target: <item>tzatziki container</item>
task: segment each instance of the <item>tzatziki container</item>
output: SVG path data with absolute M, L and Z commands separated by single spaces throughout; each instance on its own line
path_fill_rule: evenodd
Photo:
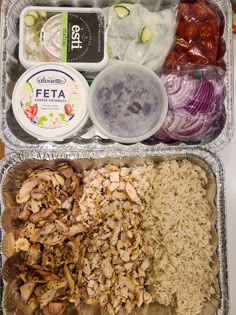
M 19 79 L 13 91 L 12 104 L 14 114 L 17 121 L 22 128 L 28 133 L 39 140 L 51 141 L 61 141 L 76 134 L 86 123 L 89 117 L 87 107 L 88 83 L 82 75 L 74 69 L 68 66 L 60 64 L 59 65 L 46 63 L 27 70 Z
M 38 64 L 45 62 L 65 63 L 81 71 L 98 71 L 104 68 L 107 64 L 109 60 L 106 45 L 106 31 L 104 14 L 101 8 L 69 8 L 47 7 L 30 6 L 25 8 L 21 13 L 20 18 L 19 58 L 21 63 L 25 68 L 29 68 Z

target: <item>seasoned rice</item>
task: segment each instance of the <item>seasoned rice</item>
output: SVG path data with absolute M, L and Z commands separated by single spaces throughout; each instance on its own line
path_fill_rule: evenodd
M 200 313 L 207 301 L 209 301 L 215 292 L 215 282 L 212 267 L 214 248 L 212 241 L 212 231 L 214 223 L 212 219 L 213 215 L 213 210 L 207 199 L 207 192 L 206 187 L 208 180 L 205 172 L 203 169 L 187 160 L 178 161 L 174 160 L 159 163 L 150 174 L 150 180 L 152 184 L 152 189 L 148 191 L 145 198 L 146 202 L 144 213 L 143 227 L 145 231 L 145 236 L 147 241 L 154 249 L 154 258 L 153 265 L 150 271 L 148 282 L 150 286 L 150 292 L 155 300 L 161 304 L 166 306 L 170 305 L 176 309 L 177 314 L 182 315 L 195 315 Z

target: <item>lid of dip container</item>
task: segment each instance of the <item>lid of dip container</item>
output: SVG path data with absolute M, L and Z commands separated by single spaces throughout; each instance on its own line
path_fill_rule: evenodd
M 39 66 L 34 67 L 25 72 L 19 79 L 14 89 L 12 101 L 13 111 L 16 119 L 20 126 L 28 133 L 39 140 L 51 141 L 61 141 L 73 135 L 77 132 L 84 126 L 88 119 L 87 100 L 88 91 L 89 87 L 87 82 L 81 74 L 69 66 L 52 64 L 47 63 Z
M 160 78 L 154 72 L 143 66 L 128 62 L 122 62 L 116 65 L 111 66 L 102 71 L 95 79 L 92 84 L 89 91 L 88 106 L 90 117 L 97 128 L 106 136 L 115 141 L 123 143 L 134 143 L 146 140 L 157 132 L 164 122 L 167 114 L 168 106 L 168 99 L 165 87 Z
M 107 29 L 105 23 L 105 18 L 103 10 L 99 8 L 45 7 L 37 6 L 30 6 L 22 10 L 20 17 L 19 50 L 19 58 L 22 65 L 27 68 L 47 62 L 52 63 L 66 63 L 70 66 L 81 71 L 99 71 L 105 67 L 109 61 L 107 50 Z

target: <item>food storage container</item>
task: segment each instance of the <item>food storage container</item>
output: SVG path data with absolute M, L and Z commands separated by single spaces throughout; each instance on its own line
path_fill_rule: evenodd
M 1 137 L 6 145 L 17 152 L 11 153 L 0 162 L 1 195 L 0 202 L 1 216 L 8 219 L 9 226 L 14 229 L 10 215 L 15 214 L 16 204 L 15 195 L 21 186 L 22 182 L 31 171 L 47 168 L 54 169 L 58 164 L 69 163 L 78 171 L 97 168 L 109 163 L 121 166 L 129 166 L 140 165 L 147 161 L 152 162 L 169 161 L 175 159 L 179 161 L 187 159 L 205 170 L 212 188 L 210 201 L 213 206 L 212 220 L 212 227 L 215 253 L 212 263 L 216 282 L 219 287 L 214 299 L 207 304 L 201 315 L 229 315 L 228 276 L 227 253 L 227 233 L 224 185 L 224 173 L 222 165 L 218 157 L 208 149 L 216 152 L 224 148 L 230 141 L 233 131 L 233 119 L 232 56 L 231 9 L 228 0 L 211 0 L 213 4 L 220 8 L 227 24 L 223 35 L 226 43 L 226 54 L 224 58 L 226 65 L 226 71 L 224 81 L 226 88 L 224 101 L 226 117 L 225 125 L 221 133 L 214 139 L 200 143 L 186 143 L 182 141 L 170 143 L 162 142 L 158 143 L 152 137 L 150 141 L 127 146 L 110 140 L 93 125 L 78 130 L 75 135 L 65 133 L 61 138 L 53 139 L 47 139 L 39 140 L 34 130 L 34 136 L 30 135 L 31 126 L 26 133 L 23 128 L 23 124 L 18 123 L 13 114 L 13 91 L 17 81 L 26 70 L 18 59 L 19 41 L 19 20 L 21 12 L 27 7 L 32 6 L 44 7 L 48 5 L 58 7 L 68 6 L 68 2 L 61 0 L 3 0 L 1 11 L 1 41 L 0 45 L 1 65 L 1 82 L 0 97 L 1 101 L 0 122 Z M 102 8 L 110 6 L 121 5 L 123 1 L 112 1 L 74 0 L 69 3 L 76 11 L 78 7 Z M 2 310 L 4 315 L 6 314 L 6 305 L 13 313 L 18 307 L 17 301 L 19 296 L 14 289 L 3 299 L 3 289 L 0 293 L 3 304 Z M 159 10 L 161 1 L 161 9 L 171 6 L 173 1 L 168 0 L 158 1 L 154 0 L 144 1 L 128 1 L 132 3 L 141 3 L 152 11 Z M 16 270 L 14 261 L 6 265 L 9 269 L 4 266 L 6 260 L 1 252 L 0 262 L 5 280 L 1 283 L 1 287 L 5 289 L 7 279 L 15 274 L 10 272 Z M 154 304 L 151 308 L 151 312 L 159 312 L 163 314 L 174 314 L 173 309 Z M 53 59 L 54 55 L 45 46 L 42 38 L 42 51 L 44 55 Z M 142 37 L 144 41 L 148 41 L 151 36 L 147 29 Z M 32 13 L 25 23 L 32 24 L 36 18 Z M 1 225 L 0 234 L 1 241 L 6 235 Z M 17 297 L 11 300 L 12 293 Z M 123 10 L 118 14 L 124 14 Z M 29 110 L 35 111 L 35 107 Z
M 94 71 L 98 71 L 104 68 L 108 62 L 108 57 L 106 43 L 106 29 L 103 11 L 98 8 L 68 8 L 46 7 L 31 6 L 26 8 L 21 12 L 20 19 L 19 48 L 19 58 L 22 65 L 26 68 L 45 62 L 59 62 L 66 63 L 79 70 Z
M 106 165 L 113 165 L 115 167 L 122 167 L 127 171 L 126 167 L 140 166 L 146 163 L 158 163 L 176 160 L 180 162 L 187 159 L 196 166 L 196 175 L 200 173 L 200 168 L 204 170 L 208 179 L 208 184 L 206 188 L 209 202 L 212 208 L 210 215 L 212 222 L 212 226 L 210 230 L 212 234 L 212 243 L 215 254 L 211 261 L 211 265 L 218 288 L 216 294 L 212 296 L 212 300 L 207 303 L 200 314 L 209 315 L 229 315 L 228 278 L 227 253 L 227 241 L 226 236 L 227 230 L 225 214 L 224 174 L 221 162 L 215 154 L 203 149 L 181 148 L 168 148 L 157 150 L 154 148 L 143 148 L 135 149 L 132 147 L 126 147 L 118 151 L 114 149 L 106 148 L 98 150 L 83 150 L 75 152 L 53 151 L 47 152 L 33 151 L 25 153 L 12 153 L 6 156 L 0 163 L 0 185 L 2 197 L 1 204 L 2 225 L 4 229 L 0 229 L 0 235 L 6 240 L 5 235 L 13 232 L 16 233 L 20 223 L 14 218 L 20 205 L 16 204 L 16 194 L 19 190 L 22 183 L 32 171 L 47 169 L 51 170 L 68 163 L 78 172 L 100 168 Z M 15 261 L 10 258 L 6 261 L 1 251 L 0 261 L 4 279 L 3 294 L 3 314 L 8 315 L 7 309 L 13 312 L 17 309 L 24 313 L 25 306 L 20 302 L 15 283 L 15 278 L 17 271 L 14 264 L 18 264 L 21 258 L 18 255 Z M 158 312 L 164 315 L 169 314 L 176 314 L 172 307 L 162 307 L 157 303 L 153 303 L 149 308 L 145 310 L 145 314 L 152 314 Z M 9 247 L 3 246 L 4 253 L 10 253 L 12 249 Z M 100 315 L 100 310 L 93 306 L 90 310 Z M 166 191 L 165 195 L 171 195 L 171 192 Z M 17 297 L 11 300 L 12 295 Z M 195 236 L 195 238 L 200 237 L 200 234 Z M 11 285 L 6 284 L 11 281 Z M 96 179 L 92 176 L 91 180 Z M 198 244 L 194 242 L 192 238 L 193 244 Z M 76 314 L 75 309 L 73 314 Z
M 39 140 L 54 140 L 61 141 L 76 134 L 86 123 L 88 119 L 87 100 L 88 90 L 88 86 L 87 82 L 81 74 L 68 66 L 56 64 L 48 66 L 48 64 L 43 64 L 32 68 L 25 72 L 18 81 L 13 91 L 12 102 L 13 111 L 16 119 L 20 126 L 29 134 Z
M 148 139 L 160 129 L 165 120 L 168 108 L 168 100 L 166 91 L 164 85 L 160 79 L 155 73 L 143 66 L 132 63 L 123 62 L 123 63 L 109 67 L 98 75 L 93 82 L 89 92 L 88 107 L 90 117 L 98 129 L 109 138 L 122 143 L 133 143 L 142 141 Z
M 59 142 L 55 140 L 50 142 L 39 140 L 24 131 L 13 116 L 12 103 L 12 93 L 14 85 L 21 75 L 25 70 L 18 59 L 19 27 L 19 18 L 22 11 L 30 5 L 41 7 L 47 5 L 59 7 L 67 4 L 62 1 L 58 0 L 47 3 L 43 0 L 32 1 L 22 0 L 17 1 L 13 0 L 7 1 L 3 0 L 1 22 L 2 26 L 1 49 L 1 77 L 2 87 L 1 92 L 2 106 L 0 119 L 2 138 L 7 146 L 13 149 L 18 150 L 40 149 L 41 150 L 66 148 L 69 150 L 76 150 L 84 146 L 99 147 L 99 145 L 107 145 L 121 149 L 122 145 L 110 140 L 93 125 L 83 128 L 73 136 L 69 138 Z M 226 73 L 222 80 L 225 86 L 224 99 L 225 112 L 223 112 L 224 127 L 221 132 L 218 132 L 221 125 L 221 118 L 213 122 L 213 127 L 217 130 L 215 138 L 211 136 L 205 138 L 200 141 L 184 141 L 182 140 L 167 142 L 161 139 L 152 138 L 144 143 L 138 143 L 134 145 L 135 147 L 151 145 L 155 147 L 176 146 L 182 146 L 189 145 L 193 147 L 201 146 L 215 151 L 219 151 L 227 145 L 232 137 L 233 129 L 233 111 L 232 96 L 233 92 L 232 83 L 232 28 L 231 24 L 232 16 L 229 0 L 225 1 L 221 0 L 216 0 L 211 2 L 221 11 L 225 21 L 225 27 L 223 37 L 226 44 L 226 52 L 224 59 L 226 66 Z M 74 7 L 83 7 L 88 6 L 94 8 L 99 8 L 103 9 L 109 6 L 116 6 L 122 2 L 86 1 L 75 0 L 70 4 Z M 171 1 L 163 0 L 160 7 L 160 1 L 143 1 L 142 4 L 149 10 L 154 12 L 160 9 L 173 8 Z M 183 121 L 178 115 L 173 116 L 171 111 L 168 116 L 167 125 L 165 130 L 170 131 L 168 123 L 173 121 L 178 126 L 178 120 L 182 125 Z M 151 27 L 144 32 L 145 38 L 145 45 L 149 45 L 151 36 L 149 32 Z M 203 129 L 207 127 L 207 114 L 204 118 L 198 119 L 200 123 L 204 124 Z M 185 123 L 186 132 L 191 131 L 192 124 Z M 83 73 L 86 76 L 92 73 Z M 202 129 L 200 124 L 197 128 Z M 131 2 L 137 4 L 136 0 Z M 179 2 L 174 2 L 175 6 Z M 185 118 L 188 123 L 188 117 Z

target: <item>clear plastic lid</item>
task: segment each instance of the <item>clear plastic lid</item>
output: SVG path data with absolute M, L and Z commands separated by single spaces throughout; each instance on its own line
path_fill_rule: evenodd
M 83 76 L 78 72 L 70 67 L 64 65 L 44 64 L 30 69 L 21 76 L 16 85 L 13 94 L 13 111 L 17 121 L 22 128 L 31 135 L 39 140 L 56 141 L 60 141 L 69 137 L 76 133 L 84 126 L 88 119 L 87 103 L 88 85 Z
M 123 143 L 133 143 L 142 141 L 148 138 L 157 132 L 163 124 L 167 113 L 168 105 L 167 93 L 163 84 L 159 77 L 152 71 L 143 66 L 132 63 L 122 63 L 109 67 L 104 70 L 96 77 L 91 86 L 89 93 L 88 109 L 93 122 L 99 130 L 112 140 Z

